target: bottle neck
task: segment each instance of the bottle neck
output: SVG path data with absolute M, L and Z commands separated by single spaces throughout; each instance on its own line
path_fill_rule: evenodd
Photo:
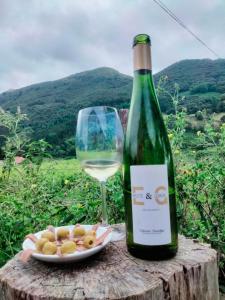
M 151 54 L 150 45 L 148 44 L 138 44 L 134 46 L 133 51 L 133 62 L 134 72 L 137 71 L 143 70 L 144 71 L 150 71 L 152 70 L 151 59 Z
M 139 93 L 142 96 L 138 97 L 132 97 L 135 101 L 135 102 L 139 101 L 141 102 L 145 98 L 149 101 L 150 98 L 151 102 L 151 103 L 155 102 L 157 106 L 159 105 L 156 97 L 153 78 L 152 73 L 151 56 L 151 52 L 150 45 L 148 44 L 138 44 L 134 46 L 133 51 L 134 49 L 133 56 L 134 69 L 133 86 L 133 94 Z

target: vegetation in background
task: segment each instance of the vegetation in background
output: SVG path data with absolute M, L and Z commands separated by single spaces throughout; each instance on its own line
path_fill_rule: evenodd
M 76 119 L 79 109 L 90 106 L 103 105 L 107 104 L 109 106 L 122 107 L 129 104 L 132 82 L 132 78 L 117 71 L 110 68 L 101 68 L 90 71 L 82 72 L 59 80 L 32 85 L 21 89 L 13 90 L 0 94 L 0 106 L 4 109 L 15 113 L 19 105 L 22 111 L 29 116 L 29 120 L 25 120 L 23 124 L 25 127 L 30 129 L 33 140 L 45 139 L 48 143 L 52 145 L 51 154 L 56 157 L 71 156 L 75 155 L 73 139 L 75 132 Z
M 24 126 L 30 129 L 32 138 L 34 140 L 44 139 L 53 146 L 51 150 L 51 154 L 56 157 L 65 157 L 69 155 L 75 156 L 73 140 L 77 114 L 80 109 L 88 106 L 105 105 L 114 106 L 118 108 L 127 108 L 129 105 L 132 86 L 132 77 L 122 74 L 117 71 L 110 68 L 101 68 L 76 74 L 59 80 L 32 85 L 27 87 L 15 90 L 11 90 L 0 94 L 0 106 L 15 113 L 18 106 L 29 116 L 29 120 L 24 120 Z M 174 82 L 180 85 L 180 94 L 185 97 L 179 103 L 179 109 L 186 108 L 188 115 L 192 114 L 187 125 L 190 131 L 198 131 L 200 122 L 195 118 L 194 114 L 200 110 L 207 109 L 208 114 L 215 113 L 224 113 L 220 118 L 225 117 L 225 78 L 224 72 L 225 66 L 225 59 L 212 60 L 206 59 L 200 60 L 185 60 L 174 64 L 153 76 L 157 84 L 161 76 L 169 76 L 165 86 L 167 91 L 172 92 L 174 88 Z M 172 100 L 167 94 L 162 92 L 159 98 L 161 109 L 164 113 L 169 114 L 174 113 L 174 109 Z M 0 137 L 0 147 L 3 142 Z
M 179 110 L 179 102 L 183 100 L 179 93 L 179 86 L 175 84 L 175 88 L 173 93 L 164 90 L 164 92 L 169 93 L 174 106 L 174 114 L 166 116 L 166 121 L 168 133 L 173 151 L 176 170 L 177 211 L 179 227 L 179 232 L 188 237 L 195 238 L 208 243 L 218 252 L 221 288 L 225 293 L 225 212 L 224 208 L 225 196 L 225 170 L 224 166 L 225 158 L 225 122 L 219 128 L 215 125 L 214 118 L 205 111 L 201 112 L 203 124 L 202 131 L 198 131 L 195 135 L 192 134 L 192 141 L 194 136 L 194 142 L 187 142 L 186 133 L 186 110 Z M 158 87 L 159 94 L 164 88 L 166 78 L 162 77 Z
M 100 190 L 97 182 L 83 172 L 75 159 L 59 160 L 46 159 L 46 152 L 48 156 L 49 145 L 43 140 L 33 142 L 29 138 L 29 132 L 19 125 L 27 117 L 19 111 L 13 114 L 0 110 L 0 125 L 5 127 L 5 157 L 1 170 L 0 185 L 0 265 L 4 264 L 7 260 L 20 250 L 24 236 L 28 233 L 42 229 L 50 223 L 54 225 L 62 225 L 78 223 L 96 223 L 100 220 L 101 204 Z M 167 80 L 164 76 L 158 83 L 158 94 L 167 93 L 167 97 L 171 99 L 173 106 L 173 114 L 165 116 L 169 136 L 173 151 L 176 168 L 177 200 L 178 206 L 177 211 L 181 234 L 209 243 L 218 251 L 219 259 L 221 289 L 225 284 L 225 213 L 224 209 L 225 193 L 225 172 L 224 168 L 225 154 L 225 124 L 215 126 L 214 117 L 206 111 L 198 112 L 202 125 L 201 130 L 190 134 L 187 130 L 187 109 L 180 109 L 180 103 L 185 99 L 176 83 L 174 90 L 166 90 Z M 111 223 L 124 221 L 124 215 L 121 179 L 121 171 L 108 181 L 108 202 L 109 218 Z M 22 155 L 26 160 L 16 165 L 15 159 L 17 155 Z
M 8 179 L 14 165 L 15 161 L 15 156 L 21 154 L 25 145 L 27 141 L 27 137 L 26 130 L 20 128 L 22 121 L 27 119 L 26 115 L 21 113 L 19 106 L 14 116 L 11 112 L 6 112 L 0 107 L 0 124 L 6 131 L 0 136 L 4 141 L 3 145 L 2 150 L 4 154 L 4 159 L 2 169 L 2 179 Z

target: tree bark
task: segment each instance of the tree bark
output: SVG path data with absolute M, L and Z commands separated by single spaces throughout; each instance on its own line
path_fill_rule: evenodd
M 172 299 L 181 300 L 219 300 L 217 256 L 216 251 L 211 249 L 209 245 L 200 243 L 181 236 L 179 238 L 179 251 L 175 258 L 163 261 L 149 261 L 138 259 L 133 257 L 127 252 L 124 240 L 111 243 L 100 253 L 80 263 L 57 265 L 43 263 L 33 259 L 31 259 L 25 264 L 20 261 L 17 255 L 4 266 L 0 271 L 0 300 L 17 300 L 21 299 L 28 300 L 101 300 L 105 299 L 150 300 Z M 124 231 L 124 225 L 115 225 L 114 227 L 119 231 Z

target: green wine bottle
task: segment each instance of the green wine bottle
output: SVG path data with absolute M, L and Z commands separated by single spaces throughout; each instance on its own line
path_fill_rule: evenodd
M 134 58 L 134 73 L 133 88 L 124 147 L 124 194 L 125 202 L 126 234 L 128 251 L 135 256 L 148 259 L 165 259 L 173 256 L 177 253 L 178 242 L 174 172 L 172 154 L 169 141 L 157 98 L 154 87 L 151 68 L 150 42 L 150 37 L 145 34 L 140 34 L 135 36 L 133 44 Z

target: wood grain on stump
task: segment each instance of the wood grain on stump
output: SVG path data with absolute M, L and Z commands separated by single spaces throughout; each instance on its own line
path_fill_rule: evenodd
M 181 300 L 219 300 L 217 257 L 216 251 L 210 248 L 208 245 L 199 243 L 181 236 L 179 239 L 179 250 L 177 256 L 173 259 L 162 261 L 149 261 L 138 259 L 133 257 L 127 252 L 124 240 L 111 243 L 100 253 L 82 262 L 65 265 L 56 265 L 43 263 L 32 259 L 26 264 L 20 262 L 17 255 L 4 266 L 0 271 L 0 300 L 16 300 L 20 299 L 33 300 L 97 300 L 109 299 L 150 300 L 172 299 Z M 115 226 L 119 231 L 124 231 L 124 225 L 117 225 Z

